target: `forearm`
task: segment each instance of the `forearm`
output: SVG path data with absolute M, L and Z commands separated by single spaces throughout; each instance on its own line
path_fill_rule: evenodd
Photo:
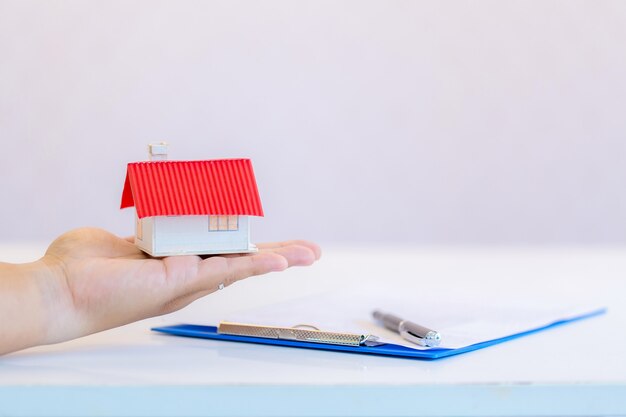
M 38 345 L 46 342 L 46 313 L 39 283 L 43 270 L 39 262 L 19 265 L 0 263 L 0 355 L 21 349 Z

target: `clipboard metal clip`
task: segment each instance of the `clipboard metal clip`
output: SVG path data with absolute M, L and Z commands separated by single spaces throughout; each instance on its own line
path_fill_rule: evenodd
M 217 333 L 222 334 L 240 336 L 254 337 L 316 343 L 352 346 L 376 346 L 381 344 L 378 337 L 373 335 L 366 335 L 351 333 L 347 333 L 323 331 L 314 326 L 304 324 L 300 324 L 292 327 L 286 327 L 259 325 L 238 323 L 222 321 L 218 324 Z

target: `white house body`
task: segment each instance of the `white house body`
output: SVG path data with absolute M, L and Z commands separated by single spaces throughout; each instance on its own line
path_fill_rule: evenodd
M 256 246 L 250 243 L 249 234 L 249 216 L 216 216 L 196 215 L 194 216 L 157 216 L 140 219 L 136 217 L 135 243 L 140 249 L 149 254 L 156 257 L 175 255 L 186 255 L 241 253 L 257 252 Z

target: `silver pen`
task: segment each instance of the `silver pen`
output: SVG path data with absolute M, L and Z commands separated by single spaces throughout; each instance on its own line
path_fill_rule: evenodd
M 399 317 L 379 310 L 376 310 L 371 313 L 375 319 L 381 322 L 385 327 L 398 333 L 405 339 L 413 343 L 429 347 L 435 347 L 439 345 L 441 340 L 441 336 L 439 332 L 430 329 Z

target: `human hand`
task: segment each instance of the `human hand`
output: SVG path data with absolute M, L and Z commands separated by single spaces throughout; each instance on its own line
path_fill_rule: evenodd
M 120 238 L 100 229 L 84 228 L 66 233 L 52 243 L 43 258 L 39 261 L 37 273 L 33 274 L 40 296 L 43 315 L 46 319 L 43 338 L 34 344 L 56 343 L 126 324 L 135 321 L 176 311 L 197 299 L 217 290 L 221 283 L 227 286 L 246 277 L 284 270 L 288 267 L 310 265 L 321 257 L 318 245 L 304 241 L 258 244 L 259 252 L 254 254 L 213 256 L 203 259 L 198 256 L 181 256 L 161 258 L 152 258 L 140 250 L 128 239 Z

